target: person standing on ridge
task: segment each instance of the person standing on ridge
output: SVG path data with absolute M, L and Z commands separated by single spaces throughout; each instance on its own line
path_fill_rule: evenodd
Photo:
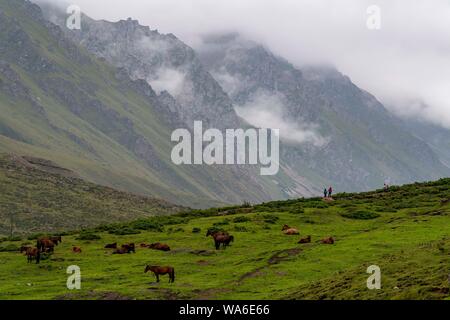
M 327 198 L 327 190 L 325 186 L 323 193 L 324 191 L 324 198 Z
M 328 197 L 331 198 L 332 196 L 332 194 L 333 190 L 331 186 L 330 186 L 328 190 Z

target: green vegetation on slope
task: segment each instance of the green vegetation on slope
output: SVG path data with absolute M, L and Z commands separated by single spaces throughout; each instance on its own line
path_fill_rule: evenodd
M 114 221 L 128 221 L 151 216 L 179 212 L 182 208 L 171 204 L 163 200 L 139 196 L 90 183 L 75 177 L 74 173 L 59 167 L 52 163 L 41 159 L 22 157 L 11 155 L 0 155 L 0 235 L 9 235 L 12 220 L 14 234 L 18 234 L 34 232 L 52 232 L 98 225 Z
M 26 263 L 26 258 L 17 252 L 0 252 L 0 298 L 5 299 L 217 299 L 449 299 L 450 243 L 450 179 L 443 179 L 436 182 L 416 184 L 359 194 L 338 194 L 333 201 L 327 202 L 318 198 L 271 202 L 258 205 L 184 212 L 171 216 L 157 217 L 126 223 L 106 225 L 87 230 L 67 234 L 52 256 L 38 265 Z M 212 240 L 204 236 L 210 227 L 225 229 L 235 236 L 235 242 L 224 250 L 215 251 Z M 175 284 L 169 284 L 165 276 L 158 285 L 150 274 L 144 274 L 145 264 L 174 266 L 176 271 Z M 82 276 L 82 290 L 69 291 L 66 287 L 66 268 L 70 265 L 79 265 Z M 366 283 L 368 276 L 366 270 L 369 265 L 380 265 L 382 276 L 382 290 L 367 290 Z M 114 242 L 123 243 L 135 242 L 138 246 L 136 254 L 114 255 L 103 245 Z M 301 236 L 312 235 L 312 244 L 298 244 L 299 236 L 286 236 L 280 230 L 284 224 L 298 228 Z M 144 243 L 163 242 L 171 246 L 171 252 L 162 252 L 138 247 Z M 32 241 L 15 239 L 1 244 L 2 251 L 14 250 L 22 244 Z M 332 235 L 337 241 L 332 245 L 321 244 L 319 240 Z M 71 253 L 73 245 L 83 248 L 81 254 Z

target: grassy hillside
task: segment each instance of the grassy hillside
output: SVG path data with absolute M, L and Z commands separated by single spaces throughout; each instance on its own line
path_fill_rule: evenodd
M 96 185 L 77 178 L 76 174 L 53 163 L 42 159 L 5 155 L 0 155 L 0 235 L 9 235 L 12 218 L 14 235 L 35 232 L 52 232 L 97 225 L 114 221 L 128 221 L 151 216 L 179 212 L 182 208 L 159 199 L 143 197 Z
M 130 223 L 109 225 L 67 234 L 53 255 L 39 264 L 27 264 L 24 256 L 14 251 L 18 246 L 33 240 L 4 241 L 1 245 L 0 260 L 0 299 L 269 299 L 450 299 L 448 277 L 450 270 L 450 178 L 435 182 L 395 187 L 386 192 L 382 190 L 359 194 L 339 194 L 330 202 L 317 198 L 274 202 L 259 205 L 186 212 L 173 216 L 151 218 Z M 168 253 L 138 247 L 136 254 L 114 255 L 103 246 L 112 242 L 124 243 L 161 242 L 169 244 L 172 250 Z M 215 251 L 211 237 L 206 239 L 205 234 L 209 227 L 223 228 L 235 236 L 235 242 L 225 250 Z M 165 276 L 158 285 L 152 275 L 143 273 L 146 264 L 174 266 L 176 271 L 175 284 L 169 284 Z M 66 268 L 70 265 L 79 265 L 82 275 L 82 289 L 73 291 L 66 289 Z M 382 276 L 382 290 L 368 290 L 366 286 L 367 275 L 366 270 L 369 265 L 379 265 Z M 299 236 L 286 236 L 280 230 L 284 224 L 299 228 L 301 236 L 312 235 L 312 244 L 298 244 Z M 328 236 L 336 237 L 333 245 L 320 244 L 319 240 Z M 81 255 L 70 252 L 73 245 L 82 247 Z M 93 239 L 92 234 L 101 238 L 94 240 L 81 239 Z

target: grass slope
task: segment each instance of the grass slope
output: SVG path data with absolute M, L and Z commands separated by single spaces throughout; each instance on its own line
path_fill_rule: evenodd
M 93 184 L 77 178 L 73 172 L 63 169 L 48 161 L 34 158 L 27 158 L 10 155 L 0 155 L 0 235 L 10 234 L 11 216 L 13 220 L 14 234 L 26 232 L 52 232 L 97 225 L 114 221 L 128 221 L 140 218 L 178 212 L 182 208 L 159 199 L 144 197 Z
M 359 194 L 339 194 L 330 203 L 318 198 L 274 202 L 253 206 L 192 211 L 170 216 L 151 218 L 130 223 L 103 226 L 81 232 L 81 239 L 89 239 L 92 234 L 99 236 L 98 240 L 81 240 L 78 232 L 67 234 L 52 256 L 38 265 L 26 263 L 26 258 L 16 252 L 0 252 L 0 299 L 289 299 L 450 299 L 448 278 L 450 263 L 450 179 L 443 179 L 436 182 L 393 187 L 387 192 L 382 190 Z M 124 243 L 163 242 L 171 246 L 172 252 L 163 252 L 138 248 L 136 254 L 114 255 L 103 246 L 112 242 Z M 205 237 L 206 230 L 212 226 L 225 229 L 235 236 L 235 242 L 225 250 L 214 251 L 212 239 Z M 176 282 L 170 285 L 166 277 L 157 285 L 151 275 L 142 273 L 146 264 L 175 266 Z M 79 265 L 82 275 L 82 290 L 69 291 L 66 287 L 68 265 Z M 365 270 L 371 265 L 379 265 L 382 276 L 382 290 L 368 290 L 366 286 L 368 275 Z M 299 236 L 286 236 L 280 231 L 283 223 L 299 228 L 301 236 L 312 235 L 313 243 L 304 245 L 297 244 Z M 13 250 L 23 243 L 32 241 L 14 239 L 1 244 L 2 251 Z M 325 236 L 333 236 L 336 240 L 335 245 L 324 245 L 317 242 Z M 84 252 L 76 255 L 70 251 L 73 245 L 80 246 Z

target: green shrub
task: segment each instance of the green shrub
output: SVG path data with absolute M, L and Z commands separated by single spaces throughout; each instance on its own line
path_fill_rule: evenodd
M 380 217 L 380 214 L 374 212 L 364 211 L 361 210 L 359 211 L 350 212 L 346 213 L 342 213 L 341 216 L 342 216 L 349 219 L 368 220 L 373 219 Z
M 249 230 L 244 226 L 235 226 L 234 230 L 238 232 L 248 232 Z
M 267 215 L 263 215 L 264 222 L 271 224 L 275 224 L 279 219 L 277 216 L 269 214 L 265 214 Z
M 240 223 L 249 222 L 251 219 L 249 217 L 241 216 L 239 217 L 235 217 L 233 220 L 234 223 Z
M 208 232 L 213 232 L 211 233 L 218 232 L 222 232 L 226 231 L 222 228 L 215 226 L 211 226 L 213 227 L 208 228 Z
M 0 242 L 4 242 L 7 241 L 13 242 L 22 241 L 22 238 L 19 236 L 15 236 L 11 237 L 4 237 L 0 239 Z
M 20 247 L 18 245 L 14 244 L 6 244 L 8 245 L 4 245 L 0 246 L 0 252 L 15 252 L 20 250 Z
M 153 231 L 162 232 L 163 230 L 163 228 L 161 224 L 155 221 L 149 220 L 137 220 L 131 224 L 131 228 L 133 229 L 140 230 L 144 230 L 149 231 L 149 230 Z
M 120 235 L 130 235 L 139 234 L 142 233 L 138 230 L 131 228 L 132 227 L 123 226 L 109 231 L 109 234 Z
M 100 240 L 101 238 L 101 237 L 94 233 L 90 232 L 82 232 L 74 239 L 79 240 Z
M 216 226 L 229 225 L 229 220 L 226 219 L 218 222 L 213 223 L 213 226 Z
M 303 208 L 301 207 L 296 207 L 292 208 L 288 211 L 292 214 L 301 214 L 305 212 Z
M 192 233 L 200 233 L 201 231 L 201 229 L 197 227 L 195 227 L 192 229 Z
M 34 234 L 29 235 L 27 239 L 30 240 L 37 240 L 37 238 L 43 237 L 48 235 L 44 233 L 36 233 Z

